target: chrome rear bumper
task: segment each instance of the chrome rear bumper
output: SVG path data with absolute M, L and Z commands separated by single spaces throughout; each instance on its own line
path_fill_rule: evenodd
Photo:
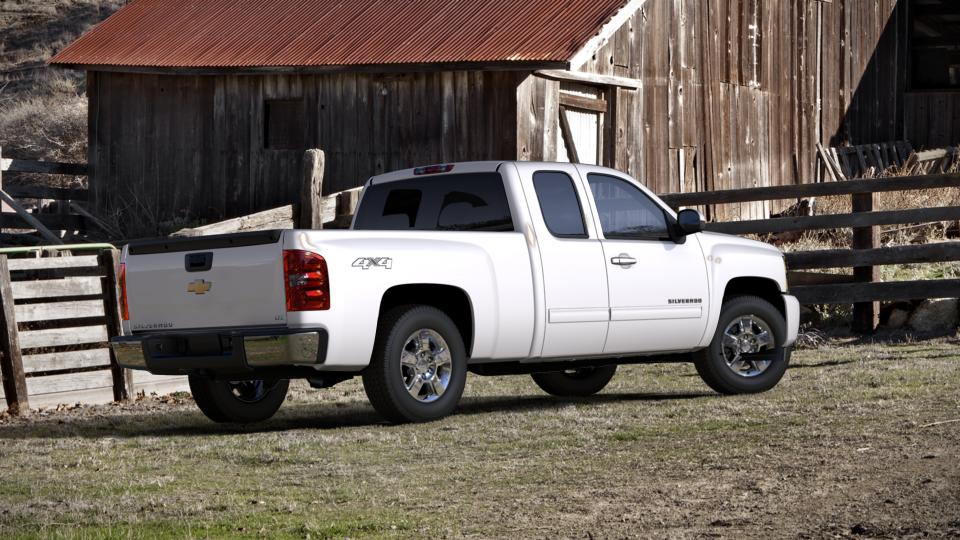
M 198 332 L 194 333 L 123 336 L 111 339 L 111 345 L 120 366 L 124 368 L 144 370 L 159 374 L 178 374 L 200 371 L 223 372 L 238 372 L 247 371 L 257 368 L 322 364 L 326 354 L 327 334 L 325 329 L 282 331 L 246 331 L 240 330 L 221 333 Z

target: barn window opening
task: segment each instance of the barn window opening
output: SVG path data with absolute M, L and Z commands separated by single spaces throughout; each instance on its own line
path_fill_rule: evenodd
M 910 68 L 911 88 L 915 90 L 943 90 L 960 88 L 960 3 L 953 0 L 912 0 L 909 4 L 909 18 Z
M 285 150 L 305 150 L 305 107 L 302 99 L 283 99 L 281 100 L 265 100 L 264 105 L 264 145 L 266 149 Z
M 559 128 L 557 132 L 557 161 L 597 165 L 602 165 L 604 156 L 604 125 L 608 105 L 602 89 L 577 83 L 561 83 L 559 98 Z

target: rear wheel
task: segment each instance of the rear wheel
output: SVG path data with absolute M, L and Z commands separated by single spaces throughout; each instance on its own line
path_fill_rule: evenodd
M 393 422 L 423 422 L 439 419 L 452 413 L 459 401 L 465 386 L 466 376 L 466 361 L 465 348 L 460 334 L 455 324 L 444 312 L 429 306 L 405 306 L 392 310 L 383 316 L 378 333 L 371 362 L 363 374 L 363 385 L 368 398 L 378 413 Z
M 217 380 L 197 375 L 190 375 L 188 379 L 192 395 L 199 408 L 209 419 L 219 423 L 233 422 L 238 423 L 250 423 L 266 420 L 273 416 L 282 404 L 288 391 L 289 380 L 256 380 L 234 381 Z
M 536 373 L 532 374 L 533 380 L 541 389 L 550 394 L 561 397 L 584 397 L 598 393 L 608 384 L 616 372 L 617 365 L 589 367 L 583 367 L 557 372 Z
M 786 339 L 786 324 L 783 316 L 770 302 L 755 296 L 740 296 L 728 300 L 722 307 L 716 333 L 710 345 L 699 354 L 694 364 L 703 381 L 716 391 L 725 394 L 738 394 L 762 392 L 773 388 L 782 378 L 787 368 L 789 353 L 784 347 L 777 347 Z

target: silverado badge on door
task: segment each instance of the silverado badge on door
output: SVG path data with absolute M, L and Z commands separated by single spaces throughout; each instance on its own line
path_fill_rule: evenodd
M 208 292 L 212 289 L 212 282 L 206 281 L 202 279 L 199 279 L 189 283 L 187 288 L 187 292 L 192 293 L 199 295 L 204 294 Z

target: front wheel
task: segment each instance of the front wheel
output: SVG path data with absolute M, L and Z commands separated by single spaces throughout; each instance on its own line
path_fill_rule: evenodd
M 200 409 L 209 419 L 219 423 L 250 423 L 266 420 L 273 416 L 282 404 L 288 391 L 289 380 L 255 380 L 235 381 L 217 380 L 197 375 L 190 375 L 188 379 L 191 392 L 196 403 Z
M 593 395 L 601 391 L 611 380 L 617 369 L 616 365 L 594 367 L 582 367 L 556 372 L 535 373 L 531 375 L 535 383 L 543 390 L 549 394 L 560 397 L 584 397 Z
M 462 338 L 454 322 L 443 312 L 431 306 L 406 306 L 390 310 L 381 319 L 370 364 L 363 374 L 363 386 L 369 400 L 379 414 L 393 422 L 424 422 L 439 419 L 453 412 L 464 390 L 466 379 L 466 354 Z
M 785 373 L 789 359 L 789 352 L 782 345 L 786 338 L 786 323 L 783 316 L 770 302 L 756 296 L 740 296 L 728 300 L 722 307 L 716 332 L 710 345 L 699 353 L 695 361 L 696 369 L 705 383 L 716 391 L 725 394 L 739 394 L 764 392 L 776 386 Z

